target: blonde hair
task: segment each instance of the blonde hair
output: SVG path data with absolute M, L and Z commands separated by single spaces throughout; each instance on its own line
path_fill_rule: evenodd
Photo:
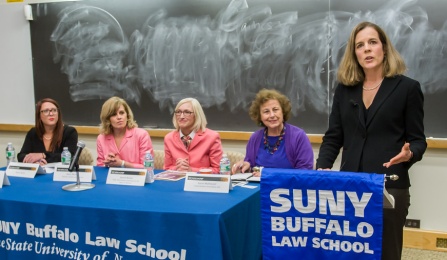
M 103 104 L 100 116 L 101 123 L 100 126 L 100 133 L 107 135 L 112 133 L 113 129 L 110 121 L 110 117 L 116 115 L 118 109 L 122 105 L 127 114 L 127 120 L 126 127 L 129 129 L 136 127 L 138 127 L 137 123 L 135 122 L 133 113 L 126 101 L 124 99 L 117 97 L 111 97 Z
M 201 105 L 200 104 L 197 99 L 193 98 L 186 98 L 181 100 L 180 100 L 175 108 L 175 111 L 177 111 L 179 107 L 186 103 L 191 103 L 193 112 L 194 112 L 195 118 L 195 122 L 193 126 L 193 130 L 197 132 L 200 130 L 202 131 L 206 130 L 207 120 Z M 178 125 L 175 113 L 174 112 L 172 120 L 174 126 L 178 131 L 179 129 L 179 125 Z
M 276 90 L 270 89 L 266 89 L 264 88 L 257 93 L 255 98 L 252 102 L 251 106 L 249 110 L 249 115 L 253 121 L 255 121 L 258 126 L 263 126 L 261 118 L 260 107 L 265 103 L 270 100 L 277 100 L 280 104 L 283 115 L 283 121 L 286 122 L 289 118 L 291 110 L 291 105 L 290 101 L 287 97 Z
M 398 75 L 404 74 L 406 70 L 406 66 L 404 61 L 398 51 L 394 48 L 385 32 L 376 24 L 369 22 L 361 22 L 353 29 L 350 36 L 342 59 L 337 74 L 337 80 L 343 84 L 349 86 L 353 86 L 364 81 L 365 77 L 364 72 L 357 59 L 355 52 L 355 39 L 358 33 L 364 29 L 370 27 L 377 31 L 378 35 L 383 47 L 384 56 L 383 63 L 383 71 L 382 73 L 384 77 L 392 77 Z

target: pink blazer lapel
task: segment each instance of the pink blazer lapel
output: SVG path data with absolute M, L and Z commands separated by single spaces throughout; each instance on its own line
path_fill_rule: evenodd
M 182 149 L 186 152 L 187 152 L 187 150 L 182 140 L 181 140 L 179 131 L 175 131 L 177 132 L 174 132 L 173 138 L 174 144 Z M 191 147 L 191 144 L 190 145 Z
M 129 140 L 132 138 L 133 134 L 134 131 L 131 129 L 126 129 L 126 132 L 124 137 L 121 142 L 120 147 L 118 147 L 118 150 L 121 151 L 121 148 L 126 146 L 125 145 L 129 142 Z
M 189 149 L 191 149 L 198 145 L 202 140 L 204 137 L 204 132 L 202 131 L 198 131 L 200 132 L 196 132 L 196 133 L 190 144 Z

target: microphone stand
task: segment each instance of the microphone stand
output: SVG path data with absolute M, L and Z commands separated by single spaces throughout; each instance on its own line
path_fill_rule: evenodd
M 62 188 L 63 190 L 70 191 L 81 191 L 91 189 L 95 187 L 95 185 L 91 183 L 82 183 L 80 182 L 79 169 L 79 164 L 77 163 L 75 164 L 76 176 L 76 183 L 64 185 Z

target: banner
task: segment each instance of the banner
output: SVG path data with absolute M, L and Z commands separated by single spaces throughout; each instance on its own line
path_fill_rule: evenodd
M 263 259 L 363 259 L 381 259 L 382 230 L 383 222 L 383 198 L 384 176 L 379 174 L 285 169 L 270 169 L 264 168 L 261 179 L 261 200 Z

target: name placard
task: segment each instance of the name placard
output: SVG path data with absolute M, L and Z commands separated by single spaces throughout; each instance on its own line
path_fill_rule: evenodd
M 188 173 L 185 180 L 184 191 L 208 192 L 221 193 L 228 193 L 230 188 L 231 182 L 231 175 L 204 174 Z
M 4 184 L 5 185 L 10 185 L 9 179 L 8 178 L 5 172 L 6 171 L 0 171 L 0 188 L 2 188 Z
M 53 181 L 61 181 L 72 182 L 77 181 L 77 174 L 75 170 L 71 172 L 68 170 L 69 166 L 67 165 L 59 165 L 55 167 L 53 178 Z M 92 180 L 96 180 L 96 177 L 93 166 L 84 165 L 80 165 L 78 170 L 79 174 L 80 182 L 92 182 Z
M 108 175 L 107 174 L 106 184 L 128 185 L 131 186 L 144 186 L 146 177 L 147 171 L 146 169 L 126 168 L 109 168 Z
M 37 173 L 41 174 L 45 174 L 46 173 L 44 169 L 38 164 L 24 163 L 14 162 L 10 162 L 10 163 L 7 168 L 6 173 L 9 176 L 19 177 L 30 178 L 34 178 L 36 174 Z

